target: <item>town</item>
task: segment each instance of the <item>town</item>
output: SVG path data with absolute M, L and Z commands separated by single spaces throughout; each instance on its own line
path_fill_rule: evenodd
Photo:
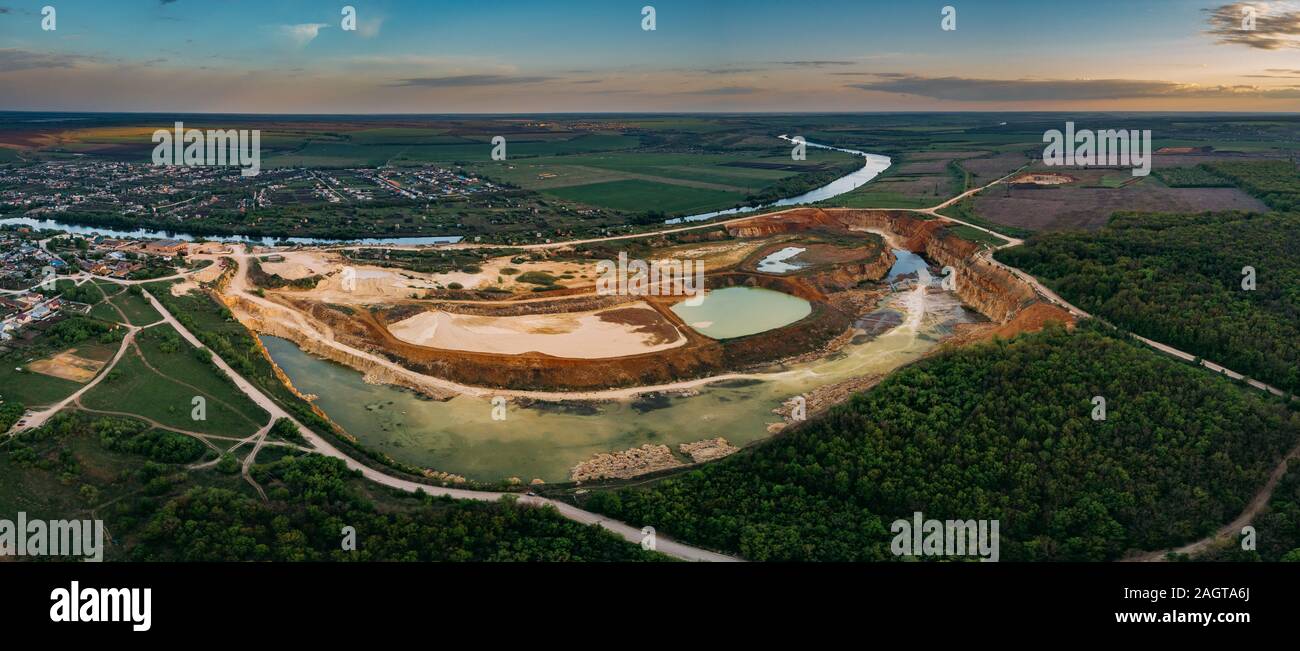
M 134 218 L 166 223 L 177 229 L 192 229 L 199 219 L 219 217 L 233 218 L 278 208 L 315 209 L 338 205 L 359 205 L 381 208 L 451 202 L 502 192 L 509 188 L 458 169 L 428 165 L 412 167 L 358 167 L 338 169 L 315 169 L 303 167 L 270 168 L 255 177 L 241 177 L 237 169 L 215 166 L 169 166 L 86 158 L 48 160 L 33 164 L 0 166 L 0 218 L 18 217 L 92 222 L 110 215 L 113 222 Z
M 174 273 L 176 266 L 184 264 L 188 243 L 175 239 L 153 240 L 123 239 L 32 231 L 30 227 L 0 227 L 0 341 L 9 341 L 21 336 L 26 327 L 55 320 L 64 312 L 87 313 L 90 305 L 69 299 L 68 293 L 75 295 L 75 279 L 94 277 L 128 280 L 146 280 Z

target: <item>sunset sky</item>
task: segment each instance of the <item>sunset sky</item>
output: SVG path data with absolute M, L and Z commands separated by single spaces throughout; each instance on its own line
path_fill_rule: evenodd
M 1300 2 L 1211 3 L 1175 0 L 1015 1 L 975 0 L 821 1 L 635 0 L 290 1 L 138 0 L 0 0 L 0 110 L 140 111 L 279 113 L 393 113 L 667 111 L 1128 110 L 1294 111 L 1300 109 Z M 358 11 L 358 30 L 340 29 L 341 7 L 351 4 Z M 641 7 L 648 4 L 656 8 L 657 30 L 643 32 Z M 943 5 L 957 8 L 957 30 L 940 30 Z M 42 5 L 56 8 L 57 29 L 42 31 Z M 1256 7 L 1255 31 L 1240 30 L 1243 6 Z

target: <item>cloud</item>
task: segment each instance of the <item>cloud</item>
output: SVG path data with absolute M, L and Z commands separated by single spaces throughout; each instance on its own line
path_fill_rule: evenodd
M 162 5 L 166 5 L 171 4 L 177 1 L 178 0 L 160 0 L 160 4 Z
M 470 71 L 486 71 L 499 74 L 510 74 L 518 70 L 515 66 L 502 64 L 486 58 L 466 55 L 442 55 L 397 54 L 393 55 L 353 55 L 333 58 L 329 60 L 343 66 L 369 68 L 383 67 L 390 68 L 406 68 L 414 70 L 426 71 L 431 68 L 448 73 L 466 73 Z M 396 76 L 401 72 L 387 73 Z
M 474 87 L 538 83 L 553 80 L 555 77 L 537 76 L 517 76 L 494 74 L 468 74 L 461 75 L 438 77 L 427 77 L 402 79 L 390 85 L 408 87 Z
M 379 35 L 384 21 L 384 17 L 377 17 L 371 19 L 358 21 L 357 29 L 357 33 L 364 38 L 372 38 Z
M 1205 33 L 1213 35 L 1219 44 L 1244 45 L 1255 49 L 1270 50 L 1300 48 L 1300 7 L 1292 3 L 1242 3 L 1238 2 L 1204 10 L 1207 14 L 1208 28 Z M 1245 29 L 1245 18 L 1249 10 L 1255 13 L 1255 29 Z
M 696 72 L 713 75 L 746 74 L 765 71 L 761 68 L 741 67 L 735 68 L 707 68 L 693 70 Z
M 1265 70 L 1266 74 L 1259 74 L 1243 75 L 1243 77 L 1250 78 L 1281 78 L 1285 79 L 1300 78 L 1300 69 L 1269 68 Z
M 10 72 L 20 70 L 50 68 L 72 68 L 78 63 L 91 60 L 90 58 L 78 55 L 56 54 L 42 53 L 14 48 L 2 48 L 0 52 L 0 71 Z
M 757 93 L 759 89 L 751 87 L 735 86 L 728 87 L 724 87 L 704 89 L 688 91 L 683 91 L 675 94 L 684 95 L 703 95 L 720 96 L 743 95 Z
M 1222 86 L 1204 86 L 1156 80 L 1100 79 L 1061 80 L 1019 79 L 1002 80 L 954 77 L 926 77 L 903 73 L 878 73 L 875 81 L 852 84 L 848 86 L 868 91 L 912 95 L 945 101 L 984 102 L 1081 101 L 1145 98 L 1180 98 L 1201 97 L 1224 98 L 1297 98 L 1294 91 L 1282 89 L 1269 89 L 1246 85 Z
M 279 28 L 280 33 L 288 38 L 298 47 L 304 47 L 312 41 L 318 36 L 321 29 L 328 27 L 328 24 L 322 23 L 301 23 L 303 24 L 281 25 Z
M 810 67 L 819 68 L 829 66 L 833 66 L 852 65 L 856 63 L 855 61 L 841 60 L 797 60 L 795 61 L 778 61 L 773 63 L 781 65 L 801 67 Z

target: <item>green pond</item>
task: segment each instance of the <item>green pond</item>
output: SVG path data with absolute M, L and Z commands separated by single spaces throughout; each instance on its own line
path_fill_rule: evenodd
M 305 354 L 289 341 L 269 336 L 262 337 L 272 357 L 301 391 L 318 396 L 316 404 L 364 444 L 405 462 L 489 482 L 515 476 L 526 482 L 536 477 L 551 482 L 568 480 L 570 468 L 598 453 L 624 450 L 648 443 L 670 446 L 721 436 L 737 447 L 768 436 L 767 425 L 781 420 L 772 410 L 793 397 L 819 386 L 862 375 L 887 372 L 922 357 L 958 324 L 979 318 L 964 308 L 953 294 L 919 288 L 891 295 L 878 311 L 893 327 L 877 336 L 863 335 L 830 358 L 764 370 L 759 379 L 714 383 L 684 395 L 677 393 L 655 395 L 633 400 L 592 403 L 548 403 L 527 407 L 509 403 L 505 420 L 492 420 L 493 406 L 489 398 L 458 397 L 445 402 L 429 400 L 396 387 L 366 384 L 358 371 Z
M 693 306 L 691 300 L 679 302 L 671 308 L 685 323 L 703 335 L 716 339 L 734 338 L 763 332 L 784 326 L 802 319 L 811 313 L 811 303 L 801 298 L 768 289 L 748 287 L 729 287 L 709 291 Z

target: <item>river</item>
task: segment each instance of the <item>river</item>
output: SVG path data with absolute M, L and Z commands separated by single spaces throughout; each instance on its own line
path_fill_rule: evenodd
M 260 244 L 265 246 L 288 245 L 329 245 L 347 243 L 355 243 L 363 245 L 428 245 L 458 243 L 463 238 L 459 236 L 444 236 L 377 238 L 366 238 L 346 240 L 294 237 L 254 237 L 243 235 L 222 236 L 218 235 L 195 235 L 187 233 L 144 229 L 123 230 L 93 226 L 85 226 L 44 219 L 40 220 L 26 217 L 0 218 L 0 225 L 14 225 L 27 226 L 37 229 L 47 229 L 83 235 L 101 235 L 112 238 L 169 239 L 192 241 L 199 239 L 210 241 Z
M 861 335 L 843 349 L 825 359 L 770 369 L 758 380 L 720 382 L 701 388 L 697 395 L 649 396 L 634 400 L 587 404 L 567 403 L 528 407 L 510 403 L 504 420 L 493 420 L 491 400 L 461 396 L 445 402 L 432 401 L 398 388 L 364 383 L 361 372 L 307 355 L 286 339 L 262 336 L 271 355 L 300 391 L 318 396 L 315 404 L 364 444 L 402 461 L 483 481 L 517 477 L 527 482 L 536 477 L 551 482 L 567 480 L 571 467 L 599 453 L 625 450 L 649 443 L 670 446 L 721 436 L 738 446 L 769 436 L 767 425 L 781 419 L 771 411 L 785 401 L 817 387 L 864 375 L 887 373 L 926 354 L 958 324 L 981 318 L 963 307 L 955 294 L 918 288 L 890 295 L 878 311 L 881 321 L 898 324 L 878 336 Z M 925 262 L 910 252 L 898 250 L 894 253 L 907 262 L 898 268 L 912 271 Z
M 266 246 L 289 245 L 331 245 L 349 243 L 377 246 L 417 246 L 456 243 L 463 239 L 459 236 L 442 236 L 342 239 L 290 237 L 257 237 L 245 235 L 198 235 L 181 231 L 166 231 L 145 229 L 123 230 L 93 226 L 86 226 L 46 219 L 37 219 L 26 217 L 0 218 L 0 225 L 19 225 L 84 235 L 100 235 L 116 238 L 195 240 L 199 239 L 222 242 L 251 243 Z M 846 193 L 868 182 L 889 167 L 891 158 L 884 156 L 808 142 L 806 146 L 843 152 L 861 156 L 865 159 L 863 167 L 824 186 L 802 194 L 761 206 L 728 209 L 675 218 L 664 222 L 670 224 L 708 220 L 716 217 L 779 207 L 816 202 Z M 781 139 L 792 141 L 789 137 L 782 135 Z
M 767 204 L 751 207 L 740 207 L 665 220 L 666 224 L 674 224 L 709 220 L 716 217 L 763 210 L 771 208 L 813 203 L 832 198 L 851 191 L 872 180 L 890 166 L 892 160 L 887 156 L 867 153 L 860 151 L 807 142 L 806 146 L 853 154 L 864 157 L 864 166 L 855 171 L 839 178 L 826 185 L 808 192 Z M 781 139 L 793 142 L 792 138 L 782 134 Z

